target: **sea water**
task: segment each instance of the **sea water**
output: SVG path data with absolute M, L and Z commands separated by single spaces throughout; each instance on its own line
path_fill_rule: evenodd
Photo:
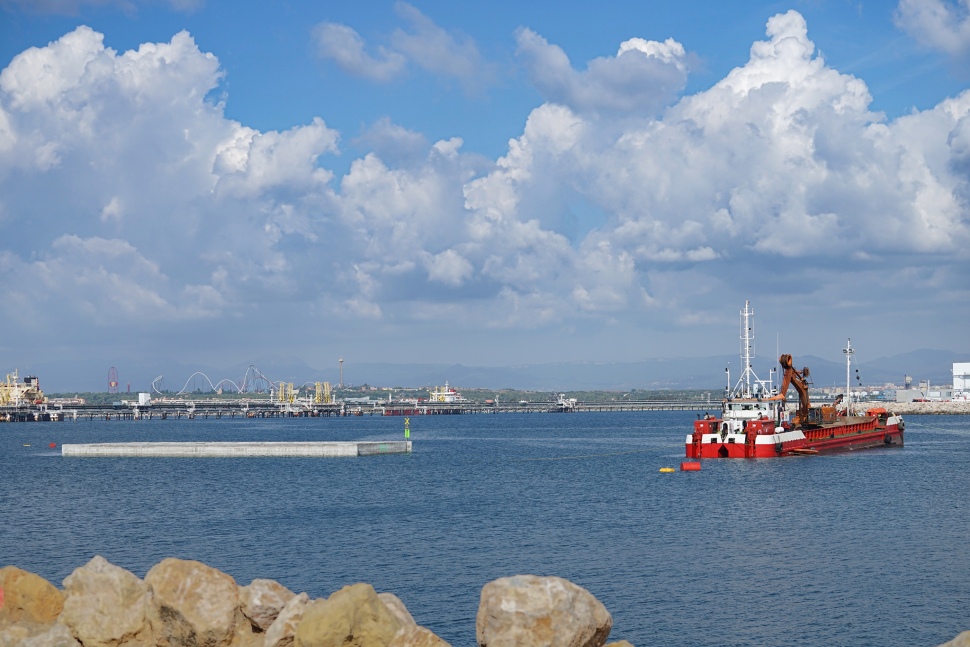
M 362 581 L 400 596 L 417 621 L 457 647 L 475 645 L 475 617 L 483 584 L 513 574 L 560 575 L 592 592 L 613 615 L 612 640 L 627 639 L 635 645 L 938 645 L 970 626 L 970 416 L 909 416 L 905 447 L 820 456 L 754 460 L 705 460 L 701 472 L 659 473 L 661 467 L 679 467 L 693 412 L 627 412 L 623 413 L 514 414 L 410 417 L 413 454 L 339 459 L 261 458 L 222 459 L 66 458 L 48 444 L 133 441 L 372 440 L 403 438 L 404 418 L 384 417 L 252 420 L 220 419 L 24 423 L 0 425 L 0 562 L 35 572 L 56 584 L 96 554 L 141 576 L 166 556 L 200 560 L 247 584 L 254 578 L 273 578 L 294 591 L 321 598 L 346 585 Z

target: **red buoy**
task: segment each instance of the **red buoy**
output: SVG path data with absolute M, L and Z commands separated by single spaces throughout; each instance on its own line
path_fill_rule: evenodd
M 56 443 L 52 442 L 49 445 L 50 448 L 53 449 L 57 447 Z
M 681 471 L 701 471 L 701 463 L 689 461 L 690 462 L 682 462 L 680 467 Z

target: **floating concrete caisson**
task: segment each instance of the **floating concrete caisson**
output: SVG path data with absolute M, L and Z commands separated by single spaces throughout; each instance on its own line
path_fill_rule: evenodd
M 147 442 L 84 444 L 65 444 L 61 446 L 63 456 L 86 457 L 197 457 L 201 458 L 224 457 L 348 457 L 372 455 L 411 453 L 411 441 L 344 441 L 340 442 Z

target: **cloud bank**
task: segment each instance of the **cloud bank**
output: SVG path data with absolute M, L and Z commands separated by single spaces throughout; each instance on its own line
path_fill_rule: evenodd
M 749 61 L 703 92 L 681 97 L 690 65 L 681 44 L 631 39 L 577 71 L 561 49 L 527 28 L 517 33 L 519 59 L 546 102 L 533 110 L 503 156 L 493 161 L 465 151 L 460 137 L 431 143 L 385 120 L 369 133 L 387 144 L 352 162 L 343 175 L 328 168 L 341 137 L 320 118 L 282 132 L 261 132 L 229 119 L 211 94 L 223 75 L 215 55 L 201 51 L 187 32 L 121 54 L 105 46 L 103 36 L 85 26 L 18 56 L 0 73 L 0 304 L 12 338 L 82 344 L 132 330 L 144 337 L 181 339 L 202 327 L 242 342 L 298 348 L 321 331 L 389 331 L 401 338 L 450 331 L 562 331 L 619 326 L 659 329 L 722 323 L 746 298 L 772 300 L 799 316 L 816 317 L 843 309 L 865 321 L 890 294 L 907 293 L 926 306 L 967 303 L 970 238 L 970 91 L 889 123 L 873 111 L 865 82 L 833 69 L 817 54 L 802 16 L 792 11 L 768 19 L 765 39 L 752 44 Z M 439 32 L 409 5 L 400 7 L 414 30 L 393 36 L 394 48 L 369 54 L 357 33 L 337 25 L 319 27 L 317 37 L 335 61 L 377 80 L 389 78 L 407 61 L 431 67 L 435 50 L 463 53 L 438 71 L 462 78 L 475 49 Z

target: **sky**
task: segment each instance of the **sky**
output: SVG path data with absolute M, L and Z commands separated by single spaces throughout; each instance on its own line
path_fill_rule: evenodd
M 748 299 L 755 311 L 755 338 L 764 350 L 838 358 L 847 338 L 869 360 L 927 347 L 970 353 L 970 0 L 597 2 L 566 0 L 556 3 L 420 1 L 0 0 L 0 309 L 5 330 L 0 350 L 7 371 L 60 361 L 89 362 L 98 373 L 119 362 L 226 366 L 290 356 L 317 367 L 355 362 L 448 363 L 489 366 L 724 355 L 739 350 L 739 313 Z

